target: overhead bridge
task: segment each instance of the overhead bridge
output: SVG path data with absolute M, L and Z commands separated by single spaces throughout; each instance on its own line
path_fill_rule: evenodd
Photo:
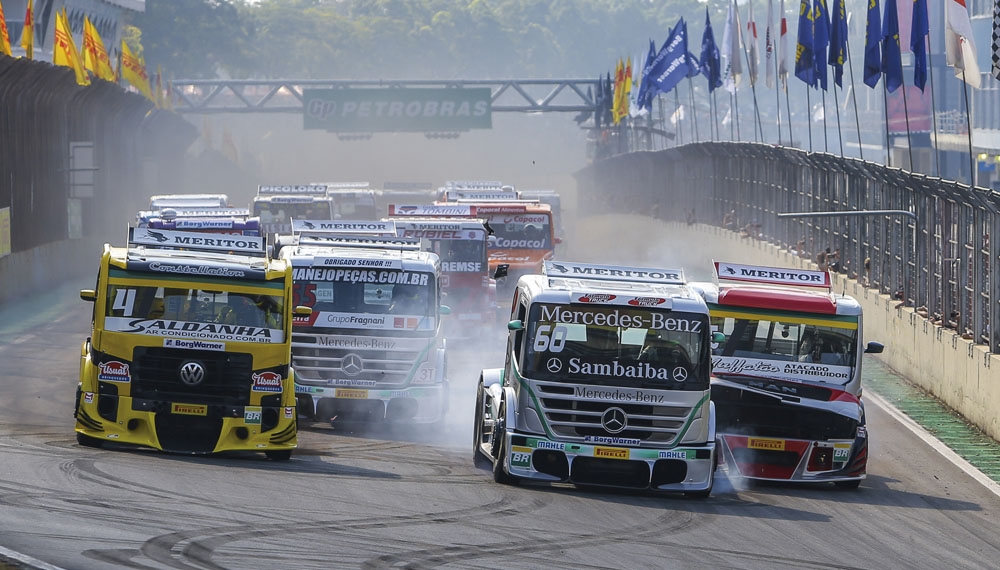
M 401 88 L 491 88 L 492 112 L 528 113 L 543 112 L 592 112 L 595 108 L 594 90 L 596 86 L 596 79 L 509 79 L 505 80 L 401 80 L 397 81 L 367 80 L 180 80 L 172 82 L 176 112 L 191 114 L 252 113 L 303 113 L 304 89 Z

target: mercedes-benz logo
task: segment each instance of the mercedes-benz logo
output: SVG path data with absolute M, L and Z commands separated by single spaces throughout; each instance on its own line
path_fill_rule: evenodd
M 182 382 L 189 386 L 196 386 L 204 380 L 205 376 L 205 368 L 201 363 L 194 361 L 186 361 L 179 367 L 179 377 Z
M 344 373 L 351 376 L 355 376 L 363 371 L 364 367 L 364 363 L 362 359 L 358 354 L 350 353 L 343 357 L 341 368 Z
M 687 379 L 688 375 L 686 368 L 678 366 L 674 368 L 672 375 L 674 380 L 678 382 L 682 382 Z
M 561 371 L 563 366 L 561 361 L 557 358 L 550 358 L 547 362 L 546 367 L 549 372 L 555 374 Z
M 604 428 L 608 433 L 615 434 L 619 433 L 627 428 L 627 416 L 624 410 L 618 407 L 611 407 L 606 410 L 602 416 L 601 421 Z

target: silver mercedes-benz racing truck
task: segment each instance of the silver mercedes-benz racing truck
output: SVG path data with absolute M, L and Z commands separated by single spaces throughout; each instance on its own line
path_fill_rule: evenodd
M 715 411 L 710 399 L 710 347 L 712 340 L 707 306 L 700 295 L 686 286 L 682 271 L 547 261 L 541 275 L 523 275 L 515 288 L 504 369 L 483 369 L 478 383 L 474 427 L 474 457 L 477 464 L 492 465 L 495 481 L 514 484 L 523 479 L 682 492 L 706 498 L 712 491 L 716 461 Z

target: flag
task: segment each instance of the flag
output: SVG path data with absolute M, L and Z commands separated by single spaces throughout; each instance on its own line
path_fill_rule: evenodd
M 787 78 L 789 73 L 788 58 L 788 39 L 787 20 L 785 16 L 784 0 L 780 1 L 780 29 L 778 51 L 778 77 L 787 88 Z
M 814 0 L 814 8 L 813 21 L 814 35 L 813 39 L 814 43 L 814 64 L 816 71 L 816 81 L 818 86 L 825 91 L 828 87 L 827 58 L 827 49 L 830 43 L 830 20 L 826 0 Z
M 809 0 L 800 0 L 800 10 L 798 26 L 798 37 L 796 50 L 795 75 L 810 87 L 816 87 L 816 71 L 814 59 L 813 19 L 813 12 L 809 4 Z
M 651 69 L 652 74 L 651 79 L 659 93 L 668 93 L 683 79 L 689 75 L 689 62 L 686 34 L 686 26 L 682 17 L 676 26 L 671 31 L 663 47 L 664 56 L 655 67 Z
M 33 53 L 34 21 L 33 0 L 28 0 L 23 28 L 20 43 L 25 52 L 28 59 L 33 59 Z
M 992 70 L 993 76 L 1000 81 L 1000 0 L 994 0 L 992 39 Z
M 638 97 L 643 76 L 643 72 L 645 65 L 645 54 L 640 52 L 634 59 L 635 63 L 633 70 L 633 84 L 630 90 L 629 105 L 629 115 L 634 118 L 644 115 L 647 111 L 639 105 Z
M 688 67 L 686 77 L 691 78 L 698 76 L 700 73 L 700 64 L 697 58 L 689 51 L 687 51 L 686 66 Z M 689 48 L 688 35 L 688 30 L 686 22 L 682 17 L 681 22 L 683 29 L 685 49 Z
M 59 66 L 65 66 L 74 70 L 77 84 L 82 85 L 89 85 L 90 81 L 70 32 L 70 28 L 64 11 L 56 13 L 55 36 L 53 48 L 53 64 Z
M 729 3 L 726 25 L 724 29 L 721 58 L 723 72 L 722 76 L 724 89 L 734 94 L 741 81 L 743 48 L 741 38 L 741 26 L 738 11 L 735 6 L 735 0 Z
M 708 81 L 709 94 L 717 88 L 722 86 L 720 63 L 720 55 L 719 50 L 715 42 L 714 34 L 709 17 L 708 9 L 706 7 L 706 19 L 702 42 L 702 49 L 700 57 L 700 71 L 705 76 Z
M 756 24 L 753 12 L 753 1 L 748 2 L 748 38 L 750 43 L 747 56 L 748 60 L 748 72 L 749 80 L 752 86 L 756 84 L 759 74 L 759 55 L 757 47 L 757 37 Z
M 104 45 L 96 29 L 85 15 L 84 24 L 84 36 L 83 40 L 84 52 L 84 64 L 86 69 L 91 71 L 98 77 L 107 81 L 113 82 L 115 77 Z
M 650 69 L 653 65 L 657 55 L 654 42 L 650 38 L 648 52 L 643 62 L 641 74 L 641 78 L 636 98 L 638 107 L 644 112 L 648 112 L 651 108 L 652 99 L 655 94 L 655 90 L 651 88 L 650 75 Z
M 893 93 L 903 82 L 897 7 L 896 0 L 886 0 L 882 22 L 882 71 L 885 75 L 885 86 L 888 92 Z
M 878 0 L 868 0 L 867 21 L 866 26 L 864 60 L 864 83 L 874 89 L 878 82 L 882 71 L 881 58 L 881 40 L 882 36 L 881 25 L 881 19 Z
M 954 67 L 956 75 L 960 80 L 964 76 L 966 83 L 976 88 L 980 87 L 981 80 L 979 68 L 975 55 L 976 49 L 973 36 L 969 14 L 964 0 L 944 0 L 946 29 L 945 34 L 945 47 L 947 64 Z
M 0 4 L 0 53 L 8 56 L 12 56 L 10 41 L 5 19 L 3 12 L 2 4 Z
M 775 34 L 773 8 L 773 0 L 768 0 L 768 5 L 766 26 L 765 33 L 765 83 L 768 88 L 773 88 L 775 84 L 775 71 L 774 67 L 775 47 Z
M 622 105 L 620 111 L 622 119 L 629 115 L 629 107 L 631 95 L 632 79 L 632 63 L 631 56 L 626 60 L 626 64 L 624 78 L 624 89 Z
M 624 91 L 624 63 L 620 58 L 615 69 L 615 78 L 613 92 L 612 117 L 613 124 L 617 125 L 620 121 L 621 117 L 621 110 Z
M 604 124 L 610 126 L 613 122 L 613 85 L 610 71 L 605 78 L 605 89 Z
M 929 32 L 929 26 L 927 0 L 914 0 L 911 22 L 910 47 L 914 57 L 914 85 L 924 91 L 927 79 L 927 64 L 926 37 Z
M 672 125 L 676 125 L 686 117 L 685 113 L 685 109 L 684 105 L 678 105 L 675 111 L 671 115 L 669 120 Z
M 847 47 L 848 35 L 845 0 L 833 0 L 832 24 L 831 28 L 830 39 L 829 63 L 833 68 L 834 80 L 837 86 L 842 87 L 843 68 L 847 57 Z
M 147 73 L 144 66 L 140 60 L 133 55 L 124 39 L 123 38 L 121 46 L 121 54 L 122 62 L 121 69 L 123 78 L 151 101 L 155 102 L 150 85 Z

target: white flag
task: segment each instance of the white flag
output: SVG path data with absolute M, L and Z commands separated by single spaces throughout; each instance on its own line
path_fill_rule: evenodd
M 945 0 L 945 21 L 946 25 L 945 38 L 946 58 L 947 64 L 954 67 L 956 76 L 960 79 L 964 79 L 970 86 L 977 88 L 981 86 L 981 79 L 979 67 L 975 55 L 976 49 L 969 14 L 964 0 Z
M 685 120 L 685 109 L 684 105 L 679 105 L 671 116 L 669 120 L 672 125 L 677 125 L 679 121 Z
M 748 74 L 751 85 L 755 85 L 759 75 L 759 55 L 757 45 L 758 44 L 757 37 L 756 24 L 753 13 L 753 2 L 748 2 L 749 10 L 747 29 L 748 29 L 748 39 L 749 43 L 748 50 Z
M 768 5 L 765 35 L 765 81 L 767 88 L 773 88 L 775 83 L 775 69 L 774 65 L 775 61 L 775 43 L 773 9 L 773 0 L 768 0 Z
M 741 81 L 743 49 L 741 39 L 741 26 L 738 11 L 735 6 L 735 0 L 729 4 L 721 51 L 723 78 L 723 87 L 731 93 L 735 92 Z
M 646 52 L 642 52 L 633 58 L 633 62 L 639 64 L 633 66 L 633 84 L 629 96 L 629 115 L 634 118 L 646 115 L 648 111 L 644 108 L 638 106 L 637 98 L 643 75 L 643 71 L 646 63 L 646 58 L 648 54 Z
M 789 74 L 788 61 L 787 22 L 785 15 L 784 0 L 780 0 L 780 11 L 778 19 L 779 34 L 778 51 L 777 55 L 778 59 L 778 76 L 784 86 L 787 86 L 787 78 Z

